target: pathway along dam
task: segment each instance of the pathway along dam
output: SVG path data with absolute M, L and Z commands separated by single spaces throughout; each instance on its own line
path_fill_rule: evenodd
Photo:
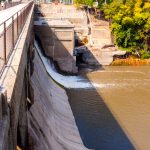
M 0 150 L 75 150 L 149 150 L 150 148 L 150 91 L 150 66 L 102 66 L 100 63 L 106 64 L 105 57 L 109 57 L 108 62 L 112 61 L 112 57 L 117 51 L 108 53 L 108 49 L 101 51 L 98 49 L 90 49 L 90 46 L 77 48 L 75 57 L 73 49 L 69 49 L 69 45 L 74 49 L 74 41 L 79 40 L 83 40 L 84 34 L 90 39 L 93 35 L 88 35 L 93 33 L 103 37 L 103 41 L 110 45 L 110 32 L 106 29 L 96 29 L 96 27 L 91 28 L 91 33 L 87 33 L 87 20 L 82 20 L 87 14 L 81 11 L 78 13 L 74 7 L 73 10 L 77 18 L 73 17 L 71 12 L 72 6 L 67 6 L 67 10 L 60 5 L 52 7 L 44 4 L 38 11 L 38 16 L 33 17 L 34 4 L 32 2 L 24 13 L 28 13 L 28 17 L 23 26 L 21 33 L 17 39 L 15 47 L 4 69 L 1 79 L 0 110 L 0 131 L 1 135 L 0 142 Z M 76 57 L 80 62 L 84 61 L 93 67 L 93 64 L 99 64 L 99 69 L 92 72 L 87 71 L 81 74 L 77 74 L 78 69 L 76 65 Z M 69 12 L 70 22 L 77 23 L 73 25 L 62 18 L 67 16 L 61 12 Z M 49 13 L 49 9 L 55 12 L 58 8 L 58 12 L 62 15 L 60 20 L 59 15 Z M 97 36 L 93 36 L 96 46 L 99 47 Z M 71 73 L 71 71 L 77 75 L 72 75 L 64 74 L 65 71 Z M 50 17 L 41 17 L 41 10 L 43 15 L 47 15 Z M 19 12 L 17 16 L 19 15 L 26 16 Z M 52 21 L 54 16 L 58 19 Z M 106 38 L 102 35 L 106 33 Z M 81 23 L 86 26 L 81 26 Z

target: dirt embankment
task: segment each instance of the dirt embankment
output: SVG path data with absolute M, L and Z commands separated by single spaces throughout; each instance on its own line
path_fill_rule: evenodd
M 146 65 L 150 65 L 150 59 L 140 59 L 132 57 L 128 57 L 130 58 L 122 59 L 115 59 L 112 63 L 111 65 L 114 66 L 139 66 Z

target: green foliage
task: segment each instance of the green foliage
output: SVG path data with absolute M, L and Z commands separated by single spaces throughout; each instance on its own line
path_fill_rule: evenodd
M 115 39 L 115 43 L 120 47 L 126 48 L 130 48 L 133 53 L 138 51 L 139 55 L 143 58 L 149 58 L 150 56 L 150 52 L 149 54 L 150 48 L 149 42 L 150 38 L 150 1 L 145 2 L 144 0 L 114 0 L 113 2 L 102 7 L 105 15 L 105 18 L 110 21 L 111 21 L 111 29 Z M 142 49 L 142 51 L 139 50 Z
M 78 5 L 82 4 L 85 5 L 92 6 L 93 2 L 93 0 L 74 0 L 74 3 Z
M 130 27 L 134 26 L 134 20 L 130 17 L 126 16 L 128 17 L 124 17 L 122 20 L 122 26 L 129 28 Z
M 93 2 L 96 2 L 97 1 L 99 5 L 98 7 L 102 7 L 100 6 L 104 5 L 105 2 L 108 4 L 112 2 L 112 0 L 75 0 L 74 3 L 78 5 L 82 4 L 85 5 L 93 7 L 91 6 L 93 6 Z
M 141 57 L 142 59 L 146 59 L 150 58 L 150 52 L 144 51 L 146 50 L 142 50 L 140 51 Z
M 148 58 L 150 54 L 149 55 L 150 49 L 150 0 L 75 0 L 76 5 L 77 4 L 81 4 L 91 6 L 93 5 L 93 2 L 98 1 L 99 5 L 100 8 L 104 11 L 105 17 L 106 19 L 110 21 L 111 25 L 111 29 L 115 39 L 115 43 L 120 47 L 122 47 L 128 49 L 133 53 L 137 53 L 143 58 Z

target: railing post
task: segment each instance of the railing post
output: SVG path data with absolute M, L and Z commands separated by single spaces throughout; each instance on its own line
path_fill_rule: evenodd
M 19 32 L 18 25 L 19 27 L 18 22 L 19 24 L 18 16 L 18 11 L 17 14 L 17 38 L 19 34 Z
M 27 6 L 25 9 L 25 18 L 28 18 L 27 17 Z M 27 19 L 25 19 L 25 20 L 26 20 Z
M 22 31 L 23 19 L 23 13 L 21 9 L 21 29 Z
M 25 22 L 25 7 L 23 10 L 23 25 Z
M 6 55 L 6 22 L 4 22 L 4 63 L 6 66 L 6 58 L 7 60 Z
M 20 23 L 19 28 L 19 32 L 21 28 L 22 16 L 21 9 L 20 11 L 20 16 L 19 14 L 20 18 L 20 22 L 18 23 Z
M 12 45 L 14 49 L 14 43 L 15 45 L 14 38 L 14 16 L 12 16 Z
M 16 22 L 17 20 L 17 26 L 16 24 L 17 28 L 16 30 L 17 34 L 17 38 L 26 20 L 30 10 L 32 6 L 32 3 L 29 4 L 29 5 L 25 7 L 21 10 L 16 13 L 15 15 L 17 15 Z M 7 54 L 7 29 L 6 22 L 7 22 L 6 20 L 3 24 L 4 28 L 3 37 L 3 55 L 4 65 L 6 65 L 8 57 Z M 15 24 L 14 19 L 15 21 L 15 17 L 14 15 L 11 17 L 12 21 L 12 33 L 11 37 L 12 35 L 12 39 L 11 43 L 12 41 L 11 45 L 12 43 L 12 48 L 14 48 L 16 39 L 15 38 Z M 6 7 L 5 5 L 4 7 Z

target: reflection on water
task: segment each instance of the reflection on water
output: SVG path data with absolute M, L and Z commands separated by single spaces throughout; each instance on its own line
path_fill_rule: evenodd
M 86 147 L 91 149 L 100 150 L 131 150 L 135 149 L 148 150 L 150 149 L 150 141 L 149 143 L 150 135 L 150 91 L 149 93 L 150 85 L 150 68 L 142 66 L 140 67 L 107 67 L 100 71 L 90 73 L 84 76 L 63 76 L 59 74 L 55 69 L 50 61 L 42 55 L 38 46 L 36 42 L 35 45 L 47 71 L 52 78 L 56 81 L 62 85 L 67 88 L 66 90 L 69 97 L 69 101 L 80 133 L 82 139 Z

